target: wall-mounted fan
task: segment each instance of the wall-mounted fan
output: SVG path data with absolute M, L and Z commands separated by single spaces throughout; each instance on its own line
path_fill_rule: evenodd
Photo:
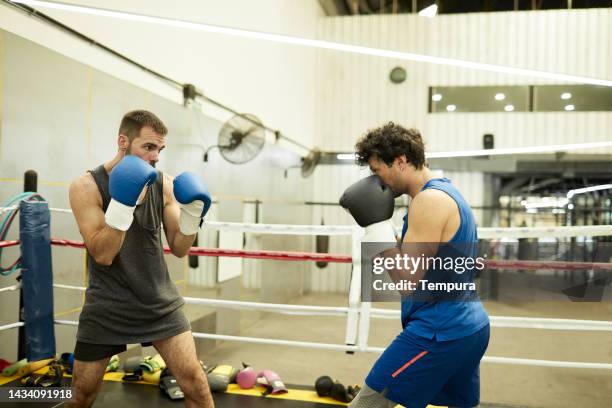
M 288 175 L 288 170 L 292 168 L 299 168 L 301 172 L 302 177 L 306 178 L 312 175 L 315 169 L 321 158 L 322 153 L 320 149 L 315 147 L 316 148 L 311 149 L 307 155 L 301 158 L 301 164 L 297 166 L 292 166 L 285 169 L 284 173 L 285 179 Z
M 208 161 L 208 152 L 213 148 L 218 148 L 222 157 L 229 162 L 235 164 L 242 164 L 251 160 L 257 156 L 263 148 L 265 141 L 265 130 L 261 122 L 256 116 L 249 114 L 242 114 L 234 116 L 225 123 L 219 131 L 217 145 L 210 146 L 206 151 L 204 157 L 204 161 Z

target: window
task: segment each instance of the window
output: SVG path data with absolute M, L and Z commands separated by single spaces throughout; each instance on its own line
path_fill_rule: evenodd
M 434 113 L 441 112 L 494 112 L 529 111 L 529 86 L 469 86 L 467 87 L 434 87 L 430 88 L 431 97 L 430 112 Z
M 612 88 L 608 87 L 589 85 L 536 85 L 532 86 L 468 86 L 446 87 L 430 87 L 429 113 L 477 112 L 524 112 L 579 111 L 612 111 Z
M 534 91 L 533 96 L 534 98 L 533 111 L 612 111 L 612 90 L 608 87 L 588 85 L 548 85 L 546 86 L 533 86 Z

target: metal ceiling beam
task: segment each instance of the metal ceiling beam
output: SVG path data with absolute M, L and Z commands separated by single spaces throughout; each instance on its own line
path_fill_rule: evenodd
M 562 179 L 560 178 L 554 177 L 556 178 L 551 178 L 545 179 L 535 183 L 530 183 L 529 185 L 522 188 L 522 191 L 528 193 L 539 189 L 545 187 L 556 184 L 562 181 Z
M 350 14 L 348 9 L 344 0 L 319 0 L 319 3 L 324 11 L 325 11 L 326 15 L 331 16 L 345 15 Z
M 515 191 L 529 181 L 530 177 L 517 177 L 509 182 L 500 189 L 500 196 L 503 195 L 507 195 Z

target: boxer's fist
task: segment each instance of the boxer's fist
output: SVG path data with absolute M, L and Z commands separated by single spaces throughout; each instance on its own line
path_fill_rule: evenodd
M 183 235 L 193 235 L 197 233 L 201 224 L 201 220 L 208 211 L 211 205 L 211 198 L 207 187 L 198 176 L 191 172 L 185 172 L 174 178 L 173 186 L 174 196 L 181 206 L 181 211 L 179 221 L 179 229 Z
M 133 213 L 139 196 L 145 187 L 155 182 L 157 175 L 156 170 L 145 161 L 135 156 L 129 155 L 123 158 L 112 170 L 109 179 L 109 190 L 111 197 L 111 201 L 105 214 L 106 223 L 113 228 L 120 230 L 125 231 L 129 228 L 133 220 Z
M 390 188 L 386 186 L 378 176 L 373 175 L 360 180 L 347 188 L 340 199 L 340 205 L 350 213 L 358 224 L 366 229 L 366 236 L 363 241 L 378 242 L 388 242 L 395 241 L 395 235 L 390 219 L 392 217 L 394 209 L 394 195 Z

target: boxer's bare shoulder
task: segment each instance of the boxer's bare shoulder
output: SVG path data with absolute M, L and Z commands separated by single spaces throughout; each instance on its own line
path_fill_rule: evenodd
M 75 205 L 79 207 L 90 204 L 96 204 L 102 209 L 102 198 L 92 174 L 88 172 L 75 179 L 70 185 L 69 190 L 69 197 L 71 206 L 74 207 Z
M 81 176 L 72 182 L 69 189 L 69 199 L 71 208 L 81 234 L 89 249 L 91 241 L 96 234 L 105 227 L 105 222 L 101 195 L 91 174 L 88 173 Z

